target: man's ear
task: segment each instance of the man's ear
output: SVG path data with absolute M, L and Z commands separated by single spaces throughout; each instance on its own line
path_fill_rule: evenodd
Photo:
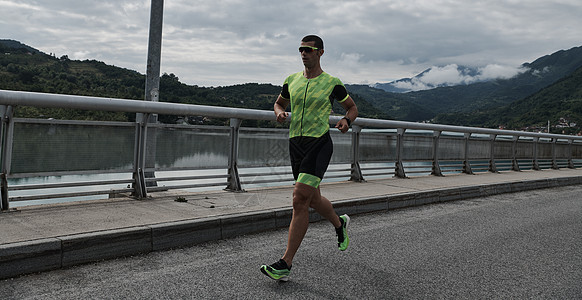
M 320 49 L 319 54 L 320 58 L 324 53 L 324 49 Z

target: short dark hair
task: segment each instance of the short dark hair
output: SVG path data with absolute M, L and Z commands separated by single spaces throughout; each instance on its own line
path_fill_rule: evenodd
M 307 35 L 300 41 L 305 42 L 315 42 L 314 46 L 320 49 L 324 49 L 324 46 L 323 41 L 319 36 L 313 35 Z

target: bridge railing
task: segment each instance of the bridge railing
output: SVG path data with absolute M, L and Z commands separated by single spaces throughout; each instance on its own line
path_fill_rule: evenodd
M 0 90 L 1 144 L 1 210 L 7 210 L 11 202 L 73 197 L 130 193 L 139 198 L 146 198 L 150 192 L 172 189 L 188 189 L 224 186 L 227 191 L 242 192 L 246 186 L 280 183 L 293 180 L 287 157 L 287 129 L 242 127 L 243 120 L 261 120 L 276 121 L 272 111 L 80 96 L 49 94 Z M 552 134 L 490 129 L 362 118 L 358 118 L 353 124 L 350 134 L 341 134 L 335 130 L 331 131 L 335 146 L 331 164 L 325 180 L 342 180 L 363 181 L 367 178 L 391 176 L 403 177 L 426 174 L 441 176 L 455 173 L 496 172 L 500 170 L 534 170 L 568 168 L 576 168 L 582 166 L 582 137 Z M 137 113 L 135 122 L 123 122 L 23 119 L 13 117 L 14 106 L 23 106 Z M 156 114 L 230 119 L 229 126 L 181 125 L 151 123 L 149 117 Z M 27 178 L 77 176 L 94 175 L 91 180 L 58 180 L 54 182 L 26 182 Z M 330 124 L 335 124 L 342 116 L 330 116 Z M 9 184 L 10 180 L 18 180 L 20 184 Z M 12 196 L 29 191 L 28 195 Z

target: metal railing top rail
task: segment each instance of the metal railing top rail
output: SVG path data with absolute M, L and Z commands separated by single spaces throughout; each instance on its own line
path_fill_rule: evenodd
M 101 111 L 111 111 L 176 115 L 200 115 L 212 117 L 223 118 L 253 119 L 260 120 L 275 120 L 274 112 L 248 109 L 210 106 L 136 100 L 69 95 L 14 91 L 0 90 L 0 105 L 11 105 L 15 106 L 19 105 L 50 108 L 64 108 L 88 110 Z
M 10 105 L 14 106 L 18 105 L 51 108 L 64 108 L 103 111 L 112 111 L 175 115 L 198 115 L 211 117 L 275 121 L 276 117 L 272 111 L 238 108 L 173 103 L 96 97 L 16 91 L 0 90 L 0 105 Z M 477 134 L 546 138 L 576 141 L 582 141 L 582 136 L 576 136 L 518 131 L 459 126 L 421 123 L 378 119 L 359 118 L 352 123 L 361 127 L 384 128 L 398 128 L 418 130 L 429 130 L 441 132 L 455 132 Z M 336 124 L 343 116 L 330 116 L 330 124 Z

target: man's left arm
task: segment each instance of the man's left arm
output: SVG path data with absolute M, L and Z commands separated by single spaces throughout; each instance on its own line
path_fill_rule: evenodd
M 358 115 L 358 110 L 356 105 L 351 96 L 347 96 L 349 97 L 344 101 L 340 103 L 345 110 L 346 110 L 346 114 L 344 118 L 340 119 L 337 123 L 335 127 L 337 128 L 343 133 L 347 132 L 352 122 L 354 122 Z M 345 118 L 349 118 L 349 122 L 348 122 Z

